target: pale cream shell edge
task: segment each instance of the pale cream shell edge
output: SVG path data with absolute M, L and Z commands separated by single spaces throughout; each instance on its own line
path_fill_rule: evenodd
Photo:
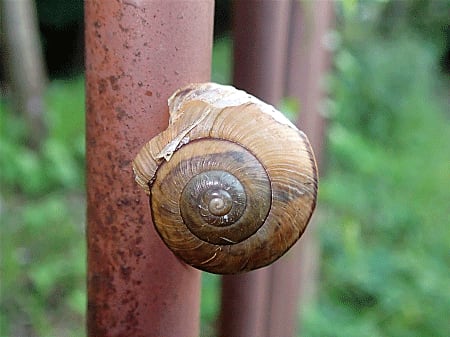
M 148 158 L 149 155 L 156 162 L 164 159 L 168 162 L 176 150 L 182 145 L 189 143 L 189 133 L 206 118 L 212 109 L 218 109 L 248 104 L 255 104 L 261 112 L 265 113 L 272 117 L 276 122 L 292 128 L 300 132 L 296 126 L 292 123 L 279 111 L 272 106 L 245 92 L 228 85 L 222 85 L 211 82 L 203 83 L 191 84 L 179 89 L 172 94 L 168 100 L 170 118 L 169 123 L 170 125 L 176 122 L 179 117 L 184 113 L 182 106 L 190 101 L 201 101 L 211 105 L 211 109 L 207 109 L 200 117 L 185 127 L 169 142 L 164 146 L 158 154 L 152 155 L 146 151 L 146 146 L 141 150 L 136 159 L 143 156 Z M 133 168 L 135 179 L 142 188 L 149 194 L 148 182 L 148 178 L 153 176 L 156 170 L 156 166 L 151 165 L 152 168 L 140 165 L 139 171 L 134 163 Z
M 182 105 L 188 101 L 198 100 L 203 101 L 209 104 L 214 108 L 222 108 L 242 105 L 245 104 L 252 103 L 258 106 L 261 111 L 270 115 L 277 123 L 285 124 L 297 130 L 296 126 L 285 117 L 280 111 L 276 110 L 273 106 L 266 103 L 242 90 L 237 89 L 229 85 L 223 85 L 211 82 L 196 84 L 191 84 L 176 91 L 168 100 L 171 122 L 175 121 L 181 110 Z M 179 95 L 186 90 L 189 89 L 189 92 L 185 95 Z

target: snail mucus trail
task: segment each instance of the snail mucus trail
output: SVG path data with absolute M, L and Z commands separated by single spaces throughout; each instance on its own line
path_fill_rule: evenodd
M 133 167 L 137 183 L 149 195 L 154 226 L 166 245 L 182 260 L 198 269 L 221 274 L 230 274 L 248 271 L 268 265 L 278 259 L 298 240 L 305 229 L 315 207 L 317 192 L 317 169 L 315 159 L 307 137 L 276 109 L 241 90 L 213 83 L 190 84 L 175 92 L 169 99 L 170 120 L 168 128 L 145 144 L 134 160 Z

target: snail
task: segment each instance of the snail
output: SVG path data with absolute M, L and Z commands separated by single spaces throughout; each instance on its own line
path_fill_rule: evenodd
M 232 274 L 244 272 L 266 266 L 281 257 L 302 235 L 315 207 L 317 192 L 317 168 L 315 158 L 306 135 L 295 127 L 281 112 L 251 95 L 234 87 L 211 83 L 189 84 L 176 91 L 168 100 L 170 117 L 168 128 L 145 144 L 132 163 L 136 181 L 150 197 L 153 222 L 161 238 L 174 254 L 191 266 L 208 272 L 220 274 Z

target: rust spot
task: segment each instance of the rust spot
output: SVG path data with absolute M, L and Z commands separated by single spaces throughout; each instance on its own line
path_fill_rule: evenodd
M 105 215 L 106 224 L 109 225 L 113 225 L 115 221 L 116 215 L 115 217 L 115 212 L 114 208 L 110 205 L 109 204 L 106 208 L 107 211 Z
M 151 96 L 149 97 L 153 96 L 153 95 L 152 91 L 148 90 L 145 92 L 146 97 L 147 96 Z
M 125 160 L 120 160 L 119 163 L 119 168 L 122 169 L 129 167 L 131 163 L 131 160 L 127 160 L 123 159 Z
M 116 202 L 117 206 L 126 206 L 130 205 L 131 201 L 129 199 L 125 198 L 121 198 Z
M 143 254 L 143 253 L 142 249 L 136 248 L 133 250 L 133 255 L 137 257 L 142 256 Z
M 119 120 L 121 120 L 128 116 L 127 115 L 126 111 L 119 107 L 116 107 L 115 110 L 117 114 L 116 115 Z
M 129 29 L 124 27 L 120 24 L 119 23 L 119 27 L 124 33 L 128 33 Z
M 132 269 L 128 266 L 121 266 L 121 268 L 120 269 L 122 278 L 126 280 L 127 281 L 129 281 Z
M 107 84 L 107 81 L 104 79 L 100 79 L 98 82 L 98 90 L 99 94 L 103 94 L 105 92 Z
M 118 81 L 118 77 L 114 76 L 109 76 L 108 79 L 110 83 L 113 90 L 118 90 L 119 88 Z

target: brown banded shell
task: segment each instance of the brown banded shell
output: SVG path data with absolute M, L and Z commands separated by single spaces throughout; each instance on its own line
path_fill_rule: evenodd
M 158 232 L 168 247 L 180 258 L 192 266 L 210 272 L 224 274 L 244 272 L 268 265 L 283 255 L 301 236 L 315 207 L 317 191 L 317 172 L 315 160 L 307 137 L 273 107 L 244 92 L 231 87 L 210 83 L 190 85 L 175 92 L 169 99 L 170 122 L 168 128 L 151 140 L 140 150 L 133 163 L 136 180 L 150 197 L 153 221 Z

